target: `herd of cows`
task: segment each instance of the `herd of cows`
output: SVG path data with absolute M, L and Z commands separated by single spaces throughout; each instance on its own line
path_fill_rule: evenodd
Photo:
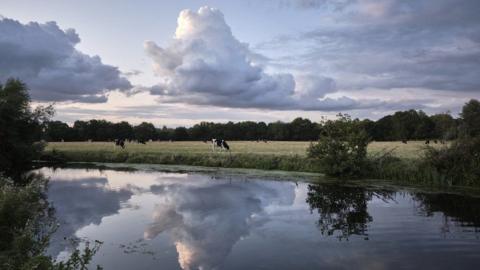
M 230 151 L 230 147 L 227 142 L 223 139 L 219 139 L 213 138 L 211 141 L 212 146 L 212 150 L 214 153 L 216 149 L 228 151 Z M 114 142 L 115 146 L 120 146 L 123 150 L 125 147 L 125 139 L 116 139 Z M 142 140 L 138 140 L 137 142 L 141 144 L 146 144 L 146 141 Z M 430 144 L 431 140 L 427 140 L 426 139 L 425 144 Z M 402 140 L 402 143 L 406 144 L 409 142 L 406 140 Z M 441 145 L 442 144 L 446 144 L 444 140 L 440 140 Z M 440 141 L 436 140 L 431 141 L 436 144 Z M 204 143 L 208 143 L 207 139 L 206 141 L 205 139 Z M 265 140 L 261 140 L 266 143 L 268 142 Z M 257 140 L 258 143 L 260 140 Z
M 214 138 L 211 140 L 212 146 L 212 151 L 216 152 L 215 151 L 216 149 L 228 151 L 230 150 L 230 147 L 226 141 L 227 140 Z M 125 147 L 125 139 L 115 139 L 114 142 L 115 146 L 118 146 L 122 148 L 123 150 Z M 146 141 L 140 140 L 137 142 L 141 144 L 146 144 Z M 205 143 L 208 141 L 204 141 Z

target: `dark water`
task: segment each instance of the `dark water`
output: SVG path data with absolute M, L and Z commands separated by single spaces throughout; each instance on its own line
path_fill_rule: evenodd
M 110 170 L 62 169 L 54 171 L 45 167 L 42 172 L 51 178 L 49 196 L 54 205 L 61 226 L 53 238 L 49 252 L 60 259 L 70 252 L 71 243 L 66 239 L 99 240 L 104 243 L 92 262 L 108 269 L 480 269 L 480 199 L 457 195 L 417 193 L 402 191 L 326 184 L 318 185 L 314 184 L 224 177 L 220 178 L 199 174 L 148 172 L 123 172 Z

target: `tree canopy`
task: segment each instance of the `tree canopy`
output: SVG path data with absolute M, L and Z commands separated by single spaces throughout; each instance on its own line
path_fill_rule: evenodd
M 30 99 L 26 85 L 17 79 L 9 79 L 4 85 L 0 85 L 0 171 L 7 175 L 13 175 L 28 169 L 31 163 L 41 152 L 43 145 L 39 142 L 45 127 L 45 123 L 53 114 L 53 107 L 39 107 L 33 110 L 30 108 Z

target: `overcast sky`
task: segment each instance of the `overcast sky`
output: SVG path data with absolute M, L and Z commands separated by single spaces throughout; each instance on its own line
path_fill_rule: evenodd
M 0 0 L 0 82 L 11 76 L 20 78 L 28 84 L 32 98 L 37 103 L 55 102 L 57 119 L 71 123 L 77 119 L 101 118 L 116 121 L 126 120 L 135 123 L 149 121 L 158 126 L 190 125 L 204 120 L 217 122 L 250 120 L 259 121 L 289 121 L 298 116 L 319 120 L 322 116 L 345 112 L 357 117 L 375 119 L 397 110 L 420 109 L 430 113 L 451 111 L 455 115 L 469 98 L 480 98 L 480 0 L 341 0 L 135 1 L 48 1 Z

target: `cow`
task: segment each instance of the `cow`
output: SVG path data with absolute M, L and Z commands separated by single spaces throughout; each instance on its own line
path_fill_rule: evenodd
M 228 144 L 225 140 L 221 139 L 212 138 L 212 152 L 213 150 L 214 152 L 217 147 L 221 149 L 229 151 L 230 149 L 229 145 Z
M 430 140 L 427 139 L 425 142 L 426 145 L 429 145 L 430 144 Z
M 403 139 L 402 142 L 403 144 L 407 144 L 407 140 Z
M 123 150 L 125 147 L 125 139 L 116 139 L 114 140 L 115 146 L 120 146 Z

